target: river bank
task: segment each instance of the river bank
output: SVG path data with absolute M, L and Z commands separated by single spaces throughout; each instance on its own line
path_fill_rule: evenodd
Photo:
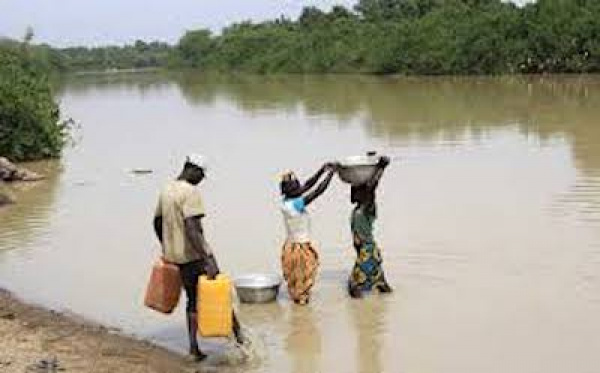
M 5 184 L 7 183 L 20 182 L 33 182 L 43 180 L 44 176 L 40 174 L 18 166 L 10 161 L 6 158 L 0 156 L 0 206 L 11 204 L 17 201 Z
M 114 373 L 155 372 L 200 372 L 199 367 L 192 363 L 186 362 L 182 356 L 140 340 L 121 335 L 115 330 L 99 326 L 72 315 L 67 315 L 24 303 L 12 294 L 0 289 L 0 333 L 3 337 L 0 342 L 0 371 L 7 373 L 18 372 L 110 372 Z

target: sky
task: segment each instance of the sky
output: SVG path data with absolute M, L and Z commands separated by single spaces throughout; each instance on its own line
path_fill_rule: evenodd
M 122 44 L 133 42 L 137 39 L 176 42 L 185 30 L 207 28 L 217 31 L 233 22 L 251 19 L 257 21 L 275 18 L 283 14 L 290 17 L 296 17 L 304 6 L 314 5 L 326 10 L 337 4 L 352 7 L 357 0 L 0 0 L 0 37 L 22 38 L 28 26 L 33 28 L 35 36 L 34 41 L 59 46 Z
M 304 6 L 316 5 L 326 10 L 336 4 L 352 6 L 355 0 L 0 0 L 0 36 L 22 39 L 28 26 L 34 27 L 35 42 L 43 42 L 58 46 L 83 45 L 122 44 L 138 39 L 175 42 L 187 29 L 209 28 L 216 31 L 234 22 L 248 19 L 263 20 L 277 17 L 282 14 L 295 18 Z

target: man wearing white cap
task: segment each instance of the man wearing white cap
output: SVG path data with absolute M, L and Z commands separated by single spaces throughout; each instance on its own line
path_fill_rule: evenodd
M 160 194 L 154 220 L 154 229 L 163 249 L 164 260 L 178 265 L 187 298 L 187 322 L 191 355 L 199 361 L 207 357 L 199 349 L 197 338 L 197 288 L 198 278 L 205 274 L 210 278 L 214 278 L 219 272 L 218 266 L 211 249 L 205 239 L 202 224 L 205 212 L 201 195 L 197 185 L 205 178 L 206 164 L 206 158 L 199 155 L 189 155 L 186 159 L 183 170 L 177 179 L 167 183 Z M 238 323 L 234 315 L 234 332 L 239 343 L 241 341 Z

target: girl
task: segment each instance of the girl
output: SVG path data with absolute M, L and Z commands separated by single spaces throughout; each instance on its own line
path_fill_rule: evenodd
M 288 286 L 288 292 L 292 300 L 297 304 L 303 305 L 309 303 L 310 291 L 314 283 L 319 263 L 318 253 L 311 239 L 310 228 L 310 218 L 306 208 L 328 188 L 335 171 L 335 166 L 329 163 L 324 165 L 310 178 L 303 185 L 293 172 L 287 172 L 282 177 L 280 188 L 283 197 L 281 208 L 287 233 L 287 238 L 283 247 L 282 258 L 282 264 L 283 274 Z M 317 188 L 311 191 L 310 190 L 326 172 L 327 175 Z

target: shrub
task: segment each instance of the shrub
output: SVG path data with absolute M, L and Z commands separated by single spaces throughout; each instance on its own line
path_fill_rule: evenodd
M 60 156 L 68 135 L 68 121 L 61 121 L 59 107 L 54 97 L 49 81 L 47 72 L 42 63 L 36 60 L 26 44 L 16 43 L 6 43 L 0 46 L 0 155 L 7 157 L 15 161 L 33 160 Z

